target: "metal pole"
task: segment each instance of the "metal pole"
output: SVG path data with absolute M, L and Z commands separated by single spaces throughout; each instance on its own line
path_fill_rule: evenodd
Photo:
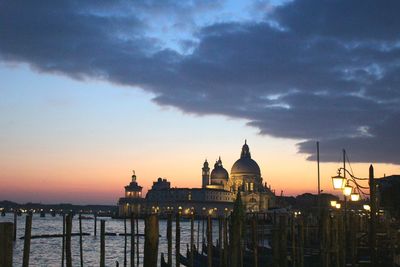
M 343 259 L 344 257 L 344 262 L 346 265 L 346 261 L 347 243 L 347 235 L 348 237 L 347 230 L 348 230 L 347 223 L 347 199 L 345 195 L 344 198 L 344 234 L 345 232 L 344 239 L 344 246 L 345 244 Z M 343 161 L 344 177 L 346 181 L 346 152 L 344 148 L 343 151 Z
M 321 191 L 320 186 L 320 163 L 319 142 L 317 142 L 317 164 L 318 180 L 318 205 L 320 205 L 320 195 Z
M 371 266 L 377 266 L 376 241 L 376 209 L 377 211 L 376 202 L 374 176 L 374 170 L 372 165 L 371 163 L 369 170 L 369 175 L 370 197 L 370 223 L 369 240 L 370 246 L 371 262 Z

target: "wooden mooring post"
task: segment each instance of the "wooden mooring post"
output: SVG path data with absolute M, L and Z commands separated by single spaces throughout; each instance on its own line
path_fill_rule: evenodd
M 203 214 L 201 219 L 202 223 L 202 237 L 201 235 L 202 239 L 202 247 L 204 247 L 205 243 L 205 234 L 204 236 L 205 228 L 205 222 L 206 218 L 204 214 Z M 201 250 L 200 249 L 199 247 L 199 250 L 200 251 L 203 251 Z
M 212 234 L 212 220 L 211 215 L 208 215 L 207 220 L 207 265 L 208 267 L 212 267 L 212 251 L 213 247 Z
M 135 217 L 136 227 L 136 263 L 138 267 L 139 265 L 139 258 L 140 260 L 139 255 L 139 220 L 138 213 Z
M 175 250 L 176 256 L 175 254 L 176 267 L 179 267 L 180 265 L 179 257 L 180 251 L 180 215 L 178 211 L 176 214 L 176 233 L 175 238 L 176 236 L 175 245 Z
M 350 237 L 349 243 L 350 247 L 351 266 L 354 267 L 356 267 L 356 260 L 357 262 L 356 255 L 356 236 L 359 229 L 358 228 L 358 223 L 357 218 L 354 214 L 350 214 L 350 224 L 352 227 L 349 237 Z
M 135 266 L 135 218 L 133 214 L 131 214 L 131 241 L 130 258 L 130 266 L 133 267 Z
M 0 266 L 8 267 L 12 267 L 13 265 L 13 241 L 14 227 L 13 223 L 9 222 L 2 222 L 4 223 L 0 223 Z
M 144 252 L 144 256 L 143 265 L 147 267 L 155 267 L 157 266 L 158 254 L 159 232 L 159 225 L 158 218 L 156 214 L 152 214 L 146 218 L 145 221 L 145 235 Z
M 302 216 L 298 221 L 297 236 L 298 234 L 298 249 L 296 254 L 298 259 L 297 262 L 297 266 L 300 267 L 304 267 L 304 219 Z
M 223 266 L 226 267 L 228 266 L 228 252 L 229 254 L 228 247 L 229 249 L 228 242 L 228 221 L 224 216 L 223 221 L 223 257 Z
M 279 251 L 279 229 L 276 224 L 273 225 L 272 234 L 272 257 L 273 267 L 279 267 L 279 256 L 280 258 Z
M 320 245 L 321 257 L 321 266 L 324 267 L 329 267 L 330 261 L 330 246 L 331 242 L 330 237 L 331 237 L 330 228 L 330 218 L 329 214 L 326 212 L 322 214 L 322 224 Z
M 79 214 L 79 237 L 80 253 L 80 266 L 83 267 L 83 244 L 82 227 L 82 216 L 83 215 Z
M 168 256 L 167 263 L 168 261 L 168 266 L 172 267 L 172 213 L 168 213 L 167 222 L 167 239 L 168 253 L 167 258 Z
M 253 255 L 253 265 L 254 267 L 258 267 L 258 251 L 257 226 L 257 220 L 255 216 L 254 215 L 251 221 L 252 233 L 252 237 Z
M 97 213 L 94 213 L 94 236 L 97 236 Z
M 14 221 L 13 236 L 13 241 L 16 241 L 17 231 L 17 210 L 14 210 Z
M 279 266 L 282 267 L 286 267 L 288 266 L 287 259 L 287 217 L 284 215 L 280 215 L 279 218 Z
M 128 266 L 127 265 L 127 228 L 126 219 L 124 216 L 124 267 Z
M 190 223 L 191 221 L 191 227 L 190 244 L 190 266 L 193 267 L 194 265 L 194 256 L 193 252 L 194 248 L 194 214 L 191 214 L 191 218 Z
M 291 244 L 291 257 L 292 267 L 297 267 L 297 259 L 296 255 L 297 253 L 296 249 L 297 245 L 296 234 L 296 216 L 292 214 L 290 222 L 290 226 Z
M 244 217 L 244 210 L 242 202 L 240 193 L 238 193 L 235 201 L 233 210 L 230 217 L 229 239 L 230 243 L 229 249 L 230 255 L 230 266 L 234 267 L 238 267 L 242 266 L 243 261 L 242 240 L 243 233 Z
M 103 220 L 100 221 L 101 225 L 100 240 L 100 267 L 105 267 L 105 221 Z
M 338 224 L 337 229 L 338 227 L 338 234 L 339 254 L 338 256 L 339 266 L 345 266 L 346 264 L 346 254 L 345 235 L 345 225 L 344 216 L 343 216 L 340 214 L 337 215 Z
M 28 267 L 29 265 L 30 247 L 31 241 L 31 237 L 32 219 L 32 215 L 27 214 L 26 219 L 25 230 L 24 243 L 23 258 L 23 262 L 22 266 L 24 267 Z M 1 263 L 0 266 L 2 266 Z
M 62 235 L 62 253 L 61 258 L 62 256 L 61 263 L 61 267 L 64 267 L 65 253 L 65 225 L 66 221 L 65 223 L 66 218 L 65 217 L 65 213 L 62 214 L 63 219 L 62 230 L 63 234 Z
M 199 247 L 200 241 L 199 243 L 200 229 L 200 219 L 198 219 L 197 222 L 197 252 L 199 252 Z
M 65 244 L 66 252 L 66 266 L 68 267 L 72 267 L 72 263 L 71 244 L 72 223 L 72 215 L 71 213 L 67 215 L 66 220 L 66 240 Z
M 218 230 L 219 238 L 218 236 L 219 244 L 218 242 L 219 256 L 219 266 L 222 267 L 223 265 L 223 224 L 222 217 L 219 216 L 218 219 Z

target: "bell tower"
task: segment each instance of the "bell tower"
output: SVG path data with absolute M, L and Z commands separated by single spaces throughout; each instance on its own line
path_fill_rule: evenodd
M 202 172 L 202 188 L 207 188 L 205 187 L 209 184 L 210 174 L 210 170 L 209 165 L 207 161 L 206 159 L 203 165 Z

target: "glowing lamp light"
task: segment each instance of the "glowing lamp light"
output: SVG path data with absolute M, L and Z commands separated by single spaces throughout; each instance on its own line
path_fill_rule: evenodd
M 363 207 L 364 210 L 368 211 L 372 210 L 371 209 L 370 205 L 366 204 L 364 204 Z
M 336 207 L 337 201 L 335 200 L 331 200 L 330 203 L 331 207 Z
M 351 186 L 347 185 L 343 188 L 343 194 L 346 196 L 350 196 L 352 194 L 353 188 Z
M 341 204 L 340 203 L 336 203 L 335 207 L 337 208 L 335 209 L 340 209 L 341 208 Z
M 333 176 L 332 178 L 333 188 L 336 190 L 343 189 L 345 187 L 345 183 L 346 179 L 340 175 L 336 175 L 338 176 Z
M 353 193 L 352 193 L 350 197 L 351 201 L 355 202 L 360 200 L 360 194 L 359 194 L 355 192 Z

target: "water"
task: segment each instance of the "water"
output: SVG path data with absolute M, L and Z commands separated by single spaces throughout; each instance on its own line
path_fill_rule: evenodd
M 85 233 L 90 233 L 90 236 L 83 236 L 83 258 L 85 266 L 99 266 L 100 262 L 100 219 L 105 219 L 105 232 L 124 233 L 124 221 L 108 218 L 98 218 L 97 223 L 97 236 L 94 236 L 94 220 L 82 220 L 82 231 Z M 61 266 L 62 238 L 40 238 L 31 240 L 30 266 Z M 51 234 L 62 234 L 62 216 L 51 217 L 48 213 L 44 218 L 38 214 L 34 214 L 32 222 L 32 235 Z M 105 249 L 106 253 L 105 258 L 106 266 L 116 266 L 116 260 L 122 267 L 124 262 L 124 236 L 105 236 L 106 245 Z M 24 239 L 18 239 L 24 235 L 25 227 L 25 214 L 17 218 L 17 239 L 14 245 L 13 265 L 18 266 L 22 265 Z M 185 255 L 187 245 L 190 241 L 190 221 L 186 220 L 181 220 L 181 253 Z M 166 233 L 167 225 L 166 220 L 160 220 L 159 227 L 161 237 L 159 240 L 159 255 L 162 251 L 166 258 L 167 252 L 167 244 Z M 80 266 L 79 241 L 79 236 L 73 236 L 71 241 L 72 251 L 72 266 Z M 72 223 L 72 233 L 79 233 L 79 223 L 78 216 L 75 216 Z M 143 250 L 144 244 L 144 237 L 139 237 L 139 245 L 140 265 L 142 265 Z M 213 238 L 215 243 L 218 236 L 218 221 L 213 221 Z M 13 222 L 13 214 L 9 213 L 5 217 L 0 217 L 0 222 Z M 128 237 L 127 248 L 127 255 L 128 267 L 130 263 L 130 237 Z M 144 221 L 139 219 L 139 234 L 144 234 Z M 197 228 L 198 224 L 195 220 L 195 231 L 194 235 L 195 239 L 195 244 L 197 247 Z M 201 245 L 202 222 L 200 222 L 200 247 Z M 175 234 L 175 224 L 174 222 L 172 232 L 174 242 Z M 127 232 L 130 233 L 130 221 L 127 221 Z M 173 241 L 173 255 L 175 255 L 175 246 Z

